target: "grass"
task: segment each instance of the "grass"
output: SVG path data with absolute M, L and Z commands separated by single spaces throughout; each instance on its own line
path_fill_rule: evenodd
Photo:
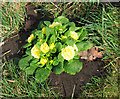
M 65 2 L 59 3 L 54 3 L 50 2 L 42 3 L 35 2 L 37 3 L 33 3 L 36 7 L 41 6 L 45 7 L 45 11 L 47 11 L 55 17 L 59 15 L 64 15 L 70 19 L 70 21 L 74 21 L 75 22 L 77 26 L 86 26 L 88 31 L 89 35 L 87 39 L 91 40 L 95 45 L 97 47 L 101 47 L 100 52 L 101 50 L 104 56 L 102 60 L 106 62 L 107 60 L 107 63 L 105 67 L 106 71 L 106 76 L 100 76 L 102 77 L 95 76 L 91 78 L 91 82 L 86 84 L 83 88 L 83 92 L 79 95 L 85 97 L 118 97 L 119 92 L 118 87 L 119 81 L 118 83 L 119 66 L 120 64 L 118 63 L 120 54 L 120 48 L 119 50 L 120 43 L 118 38 L 119 22 L 120 21 L 119 16 L 119 9 L 115 7 L 114 7 L 110 4 L 103 5 L 102 3 L 95 3 L 93 4 L 73 2 L 63 3 Z M 2 65 L 2 69 L 3 75 L 1 81 L 1 89 L 2 93 L 0 93 L 1 98 L 2 97 L 58 97 L 59 95 L 54 92 L 50 87 L 49 89 L 49 84 L 45 82 L 46 83 L 39 84 L 35 82 L 33 77 L 26 77 L 26 76 L 25 72 L 21 71 L 20 70 L 17 64 L 18 59 L 13 59 L 9 62 L 5 61 Z M 7 37 L 8 37 L 16 31 L 19 31 L 23 26 L 25 16 L 26 17 L 24 9 L 25 5 L 25 3 L 5 3 L 3 4 L 2 5 L 1 14 L 3 18 L 2 21 L 3 23 L 1 27 L 2 27 L 2 35 L 1 40 L 2 40 Z M 17 9 L 20 8 L 19 10 Z
M 2 41 L 6 38 L 7 38 L 11 35 L 16 33 L 17 32 L 24 26 L 23 24 L 25 20 L 26 15 L 25 12 L 25 3 L 20 3 L 6 2 L 7 3 L 2 3 L 1 6 L 0 13 L 1 17 L 0 21 L 1 23 L 0 28 L 1 26 L 1 30 L 0 41 Z
M 100 9 L 99 10 L 99 14 L 101 14 L 101 17 L 98 16 L 100 15 L 96 15 L 97 10 L 94 14 L 92 11 L 89 17 L 94 21 L 87 20 L 83 18 L 82 20 L 87 23 L 86 27 L 88 28 L 89 34 L 89 39 L 95 43 L 96 43 L 96 47 L 102 47 L 102 50 L 101 50 L 104 56 L 104 57 L 102 60 L 109 62 L 104 68 L 106 68 L 107 71 L 105 72 L 107 73 L 105 78 L 103 77 L 92 77 L 91 79 L 91 83 L 87 83 L 84 90 L 82 94 L 83 96 L 92 97 L 119 97 L 119 90 L 118 86 L 119 82 L 118 83 L 119 68 L 119 64 L 118 64 L 120 56 L 119 42 L 118 33 L 119 28 L 119 24 L 118 24 L 120 20 L 119 19 L 119 9 L 118 9 L 114 7 L 110 4 L 111 5 L 106 5 L 106 7 L 105 9 L 105 5 L 102 4 L 102 8 Z
M 18 61 L 19 59 L 17 58 L 15 59 L 11 59 L 8 63 L 6 60 L 2 66 L 2 70 L 3 74 L 1 81 L 2 86 L 0 87 L 2 87 L 1 92 L 3 93 L 0 93 L 0 97 L 58 97 L 57 93 L 56 95 L 55 92 L 51 89 L 53 88 L 49 88 L 48 83 L 49 85 L 49 81 L 47 84 L 46 82 L 42 83 L 36 83 L 33 77 L 27 77 L 25 72 L 19 70 Z

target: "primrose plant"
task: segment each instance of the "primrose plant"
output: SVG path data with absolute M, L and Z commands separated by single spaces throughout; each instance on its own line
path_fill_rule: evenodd
M 27 40 L 28 43 L 23 47 L 26 48 L 26 53 L 19 62 L 20 69 L 26 71 L 27 75 L 34 75 L 37 82 L 42 82 L 46 80 L 50 74 L 50 72 L 54 72 L 55 74 L 59 74 L 63 72 L 70 73 L 68 74 L 74 75 L 82 69 L 82 64 L 83 63 L 79 62 L 79 58 L 78 53 L 81 51 L 87 50 L 91 48 L 92 46 L 89 41 L 83 39 L 87 36 L 87 33 L 85 27 L 76 27 L 74 22 L 70 22 L 68 21 L 70 20 L 63 16 L 59 16 L 59 17 L 55 19 L 53 23 L 51 25 L 51 22 L 49 21 L 40 22 L 37 29 L 35 29 Z

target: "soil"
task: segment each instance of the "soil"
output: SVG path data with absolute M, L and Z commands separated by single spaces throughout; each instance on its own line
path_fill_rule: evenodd
M 104 72 L 103 65 L 104 67 L 104 62 L 103 62 L 99 59 L 93 60 L 95 61 L 90 61 L 82 60 L 80 59 L 81 62 L 83 62 L 83 67 L 81 71 L 75 75 L 70 75 L 64 72 L 58 75 L 51 73 L 48 79 L 47 78 L 48 83 L 50 80 L 50 82 L 49 86 L 53 88 L 54 89 L 56 93 L 60 92 L 60 95 L 64 97 L 70 97 L 72 95 L 74 87 L 75 89 L 74 96 L 77 97 L 78 97 L 81 91 L 81 87 L 87 83 L 87 82 L 91 82 L 90 81 L 91 76 L 95 75 L 99 75 Z M 16 34 L 18 35 L 13 36 L 6 40 L 4 45 L 2 45 L 2 54 L 6 53 L 5 56 L 7 60 L 8 60 L 15 57 L 21 57 L 24 53 L 25 51 L 26 50 L 21 47 L 27 43 L 25 41 L 31 33 L 31 31 L 35 29 L 38 25 L 41 19 L 42 20 L 48 20 L 52 21 L 53 16 L 51 15 L 51 17 L 48 17 L 48 14 L 50 15 L 49 13 L 44 13 L 37 12 L 37 13 L 34 11 L 35 7 L 30 4 L 29 4 L 27 5 L 26 6 L 27 14 L 28 18 L 26 19 L 26 23 L 24 25 L 25 27 L 17 33 Z M 40 17 L 44 14 L 45 16 L 45 18 L 44 19 Z

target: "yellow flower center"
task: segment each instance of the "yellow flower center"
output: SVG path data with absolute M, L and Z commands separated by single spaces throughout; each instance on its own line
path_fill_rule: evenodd
M 34 34 L 31 34 L 29 38 L 28 39 L 28 43 L 29 43 L 33 40 L 34 36 Z
M 43 43 L 40 48 L 40 49 L 43 53 L 47 53 L 49 50 L 49 45 L 48 47 L 47 43 Z
M 31 55 L 35 57 L 36 58 L 40 58 L 40 51 L 35 44 L 34 46 L 31 50 Z
M 42 42 L 43 40 L 41 38 L 39 42 Z
M 46 27 L 42 28 L 42 33 L 45 34 L 46 32 L 46 28 L 44 28 Z
M 75 55 L 74 48 L 71 46 L 67 46 L 67 47 L 62 49 L 62 55 L 64 59 L 68 60 L 73 59 L 73 58 Z
M 44 65 L 47 63 L 47 59 L 43 58 L 41 58 L 40 62 L 43 66 Z
M 62 36 L 62 39 L 67 39 L 67 36 Z
M 53 60 L 51 60 L 50 62 L 52 65 L 53 61 Z
M 50 46 L 51 51 L 55 46 L 53 42 Z
M 61 24 L 57 22 L 54 22 L 50 25 L 49 26 L 50 28 L 54 28 L 56 26 Z
M 75 31 L 71 31 L 70 34 L 71 37 L 76 40 L 79 38 L 77 33 Z

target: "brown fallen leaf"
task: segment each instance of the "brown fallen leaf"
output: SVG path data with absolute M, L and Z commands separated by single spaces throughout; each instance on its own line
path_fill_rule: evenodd
M 103 56 L 104 55 L 100 52 L 98 52 L 98 48 L 94 47 L 90 48 L 90 49 L 86 51 L 82 51 L 79 53 L 77 54 L 79 55 L 81 59 L 86 59 L 84 60 L 90 61 L 95 60 L 97 58 L 102 58 Z M 101 49 L 102 49 L 102 48 L 101 47 Z

